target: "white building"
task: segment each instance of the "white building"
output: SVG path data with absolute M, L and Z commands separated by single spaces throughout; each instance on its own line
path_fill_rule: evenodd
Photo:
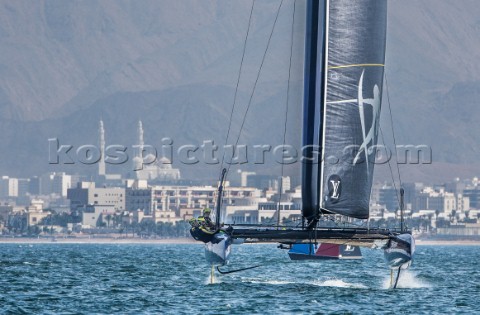
M 98 227 L 101 223 L 105 223 L 107 226 L 111 226 L 112 222 L 108 220 L 115 215 L 116 211 L 114 205 L 94 205 L 92 206 L 88 206 L 82 214 L 82 226 L 93 228 Z
M 136 171 L 136 178 L 141 180 L 158 181 L 175 181 L 180 179 L 180 170 L 173 168 L 170 161 L 166 158 L 161 158 L 161 159 L 151 164 L 143 165 L 142 169 Z M 151 156 L 146 158 L 146 160 L 154 159 L 155 157 Z
M 71 188 L 71 176 L 66 174 L 66 173 L 61 172 L 63 173 L 54 173 L 52 183 L 52 193 L 58 194 L 59 195 L 66 198 L 68 189 Z
M 91 205 L 96 206 L 112 206 L 115 211 L 125 211 L 125 189 L 116 187 L 110 188 L 96 188 L 94 182 L 79 182 L 76 188 L 72 188 L 68 189 L 67 197 L 70 201 L 70 206 L 72 211 L 75 211 L 79 209 L 86 209 L 86 207 Z
M 170 218 L 173 212 L 180 219 L 186 219 L 200 215 L 203 208 L 214 208 L 217 197 L 217 187 L 211 186 L 181 186 L 159 185 L 148 187 L 133 184 L 126 189 L 126 209 L 129 211 L 142 211 L 144 215 L 154 216 L 157 218 Z M 225 185 L 223 195 L 222 214 L 224 222 L 229 222 L 233 216 L 240 216 L 249 211 L 253 211 L 258 212 L 258 203 L 267 201 L 259 189 L 247 187 L 230 187 L 228 181 Z M 258 221 L 258 215 L 255 215 L 256 220 Z
M 447 192 L 443 189 L 434 189 L 431 187 L 427 187 L 416 197 L 416 209 L 425 210 L 436 210 L 448 216 L 453 210 L 457 210 L 457 198 L 454 193 Z M 461 200 L 462 204 L 462 207 L 465 206 L 467 201 L 462 198 Z
M 470 210 L 470 198 L 458 193 L 456 201 L 457 206 L 457 210 L 463 212 Z
M 18 197 L 18 179 L 16 178 L 11 178 L 7 176 L 3 176 L 1 179 L 0 184 L 0 197 L 3 198 L 14 197 Z
M 133 159 L 133 167 L 136 179 L 154 181 L 175 181 L 180 179 L 180 170 L 172 167 L 172 162 L 168 158 L 164 157 L 157 159 L 157 157 L 151 154 L 144 156 L 144 149 L 145 145 L 144 140 L 144 135 L 143 124 L 139 120 L 137 133 L 138 139 L 138 146 Z

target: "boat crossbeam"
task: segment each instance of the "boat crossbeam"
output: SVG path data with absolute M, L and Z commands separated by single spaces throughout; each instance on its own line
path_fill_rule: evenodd
M 242 228 L 234 228 L 231 233 L 231 237 L 235 239 L 241 239 L 246 243 L 269 243 L 273 242 L 287 244 L 312 243 L 312 242 L 336 244 L 341 245 L 348 245 L 372 248 L 384 248 L 388 243 L 391 238 L 395 237 L 395 233 L 385 229 L 360 229 L 338 228 L 320 228 L 307 230 L 305 229 L 264 229 Z

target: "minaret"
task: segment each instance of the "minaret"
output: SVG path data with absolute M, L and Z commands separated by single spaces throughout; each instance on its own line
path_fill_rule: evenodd
M 138 148 L 135 153 L 135 156 L 132 161 L 133 161 L 133 167 L 135 171 L 141 170 L 143 167 L 143 155 L 144 143 L 144 139 L 143 134 L 144 136 L 143 126 L 141 121 L 139 121 L 138 124 L 137 134 L 138 138 L 138 142 L 137 146 Z M 137 174 L 137 179 L 138 177 L 138 172 Z
M 99 162 L 98 175 L 100 176 L 104 176 L 106 175 L 105 158 L 105 133 L 104 129 L 103 122 L 104 121 L 100 120 L 99 127 L 99 133 L 100 137 L 99 141 L 101 156 L 101 158 Z
M 142 153 L 144 145 L 144 136 L 143 138 L 144 133 L 143 128 L 142 121 L 139 121 L 138 124 L 138 136 L 140 149 L 139 156 L 142 157 Z

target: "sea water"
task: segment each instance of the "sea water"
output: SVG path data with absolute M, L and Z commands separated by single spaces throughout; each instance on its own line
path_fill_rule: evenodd
M 7 314 L 289 314 L 293 313 L 312 314 L 480 314 L 480 246 L 418 246 L 414 262 L 411 269 L 402 273 L 396 290 L 390 289 L 390 275 L 380 250 L 363 250 L 364 259 L 353 261 L 340 260 L 291 262 L 285 250 L 276 249 L 276 245 L 249 245 L 233 246 L 230 264 L 223 270 L 231 270 L 261 264 L 258 268 L 226 275 L 216 272 L 213 285 L 210 278 L 211 268 L 205 263 L 203 246 L 199 244 L 182 245 L 130 244 L 115 245 L 95 244 L 0 244 L 0 312 Z

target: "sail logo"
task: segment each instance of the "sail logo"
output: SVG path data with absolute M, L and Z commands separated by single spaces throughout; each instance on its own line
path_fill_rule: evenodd
M 371 152 L 369 152 L 369 144 L 372 143 L 372 147 L 375 143 L 377 126 L 380 115 L 380 92 L 379 88 L 376 84 L 373 89 L 373 99 L 365 99 L 363 96 L 363 83 L 365 70 L 363 70 L 359 81 L 358 90 L 358 104 L 360 119 L 362 130 L 363 141 L 354 159 L 353 164 L 356 164 L 361 158 L 364 152 L 367 169 L 368 172 L 369 166 L 369 156 Z M 366 129 L 365 118 L 365 104 L 372 106 L 372 123 L 367 133 Z
M 339 201 L 341 193 L 342 188 L 341 184 L 341 180 L 339 176 L 335 174 L 329 177 L 328 182 L 329 198 L 332 203 L 335 203 Z
M 353 165 L 365 163 L 367 168 L 367 172 L 369 172 L 369 164 L 375 162 L 376 147 L 377 127 L 380 116 L 380 106 L 381 96 L 379 86 L 374 84 L 373 91 L 373 98 L 364 98 L 364 83 L 365 69 L 363 69 L 358 84 L 357 99 L 350 99 L 326 102 L 329 104 L 341 104 L 354 103 L 358 104 L 358 111 L 361 128 L 362 141 L 361 145 L 354 145 L 355 149 L 355 155 L 352 162 Z M 369 121 L 371 121 L 371 125 L 367 126 Z M 369 105 L 372 108 L 368 108 Z

